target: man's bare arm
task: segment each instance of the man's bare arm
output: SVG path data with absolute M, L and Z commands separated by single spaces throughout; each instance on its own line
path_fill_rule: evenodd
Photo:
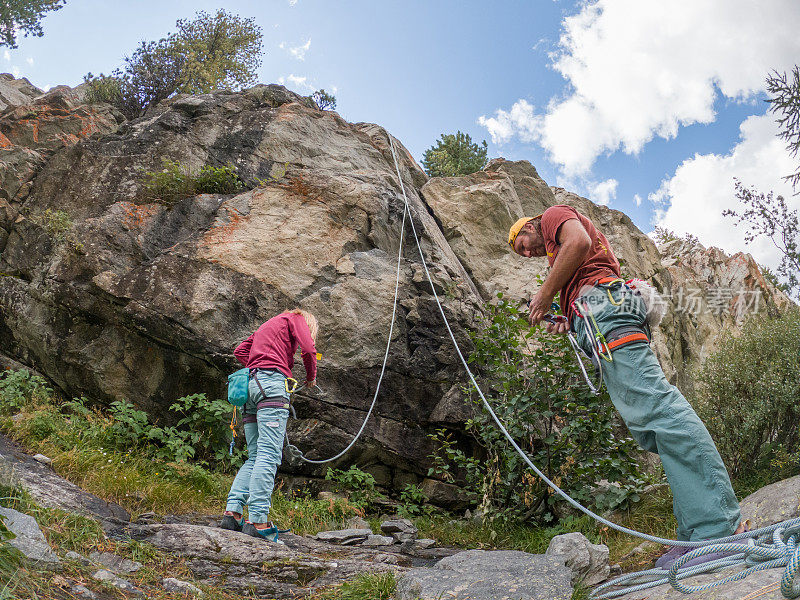
M 531 302 L 530 320 L 533 325 L 540 322 L 545 314 L 550 312 L 550 305 L 553 299 L 559 291 L 569 280 L 579 268 L 591 246 L 591 239 L 581 223 L 578 219 L 570 219 L 560 226 L 557 242 L 561 246 L 549 275 L 544 282 L 541 288 Z

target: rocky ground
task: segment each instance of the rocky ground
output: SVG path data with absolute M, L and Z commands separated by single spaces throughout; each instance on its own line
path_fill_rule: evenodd
M 25 554 L 33 566 L 63 573 L 54 576 L 77 598 L 101 598 L 110 585 L 127 596 L 147 596 L 155 590 L 200 596 L 205 585 L 236 594 L 254 594 L 266 598 L 298 598 L 352 579 L 361 573 L 395 572 L 397 579 L 396 600 L 437 600 L 444 597 L 463 600 L 569 600 L 575 585 L 594 586 L 612 577 L 607 546 L 590 544 L 579 532 L 554 537 L 544 556 L 517 551 L 461 550 L 437 547 L 436 540 L 420 539 L 412 522 L 399 518 L 384 520 L 379 534 L 360 518 L 351 519 L 346 528 L 307 536 L 285 534 L 282 544 L 274 544 L 216 527 L 216 516 L 172 516 L 140 515 L 134 522 L 122 508 L 86 492 L 55 474 L 43 456 L 31 457 L 6 439 L 0 436 L 0 483 L 11 483 L 27 491 L 40 505 L 75 512 L 99 521 L 109 540 L 145 542 L 183 564 L 183 579 L 169 576 L 139 587 L 126 578 L 143 567 L 142 563 L 108 552 L 94 551 L 85 556 L 69 551 L 60 556 L 52 551 L 33 517 L 10 509 L 0 509 L 6 525 L 18 536 L 9 542 Z M 800 516 L 800 476 L 762 488 L 742 502 L 743 515 L 752 520 L 755 527 Z M 770 569 L 717 589 L 695 594 L 698 600 L 778 599 L 782 569 Z M 682 596 L 666 585 L 622 597 L 628 600 L 672 600 Z M 719 573 L 695 578 L 697 585 L 725 576 Z

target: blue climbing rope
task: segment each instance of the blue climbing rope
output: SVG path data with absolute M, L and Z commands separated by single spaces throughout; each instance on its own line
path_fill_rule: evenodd
M 684 593 L 689 593 L 708 589 L 747 577 L 752 572 L 772 568 L 785 567 L 781 582 L 781 592 L 786 599 L 800 598 L 800 585 L 795 583 L 800 565 L 800 518 L 790 520 L 759 529 L 710 541 L 693 541 L 671 540 L 650 535 L 613 523 L 578 503 L 540 471 L 509 433 L 488 402 L 473 375 L 453 333 L 434 285 L 414 223 L 413 214 L 405 189 L 399 166 L 392 136 L 387 134 L 397 176 L 405 205 L 410 217 L 411 228 L 420 259 L 445 326 L 460 360 L 470 380 L 488 413 L 514 449 L 531 470 L 568 503 L 585 514 L 615 530 L 646 540 L 666 545 L 694 548 L 675 562 L 668 572 L 662 569 L 654 569 L 625 575 L 597 587 L 589 597 L 599 599 L 612 598 L 665 583 Z M 681 580 L 691 576 L 740 565 L 748 566 L 743 570 L 719 581 L 700 586 L 689 586 L 682 584 Z M 681 569 L 688 561 L 700 556 L 719 552 L 737 552 L 737 554 L 689 568 Z M 602 594 L 603 590 L 636 582 L 640 579 L 649 580 Z M 745 539 L 747 543 L 735 543 Z

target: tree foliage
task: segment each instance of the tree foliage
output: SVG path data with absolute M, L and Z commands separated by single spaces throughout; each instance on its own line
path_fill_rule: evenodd
M 796 64 L 790 74 L 774 71 L 767 77 L 767 88 L 769 95 L 770 111 L 778 116 L 777 120 L 780 130 L 778 136 L 787 143 L 787 148 L 793 157 L 797 157 L 800 147 L 800 70 Z M 796 191 L 800 182 L 800 164 L 794 173 L 788 175 L 784 178 L 790 182 Z
M 177 93 L 205 93 L 218 89 L 240 89 L 255 82 L 257 68 L 261 65 L 262 32 L 253 19 L 246 19 L 220 9 L 213 15 L 200 11 L 193 20 L 177 20 L 177 31 L 155 42 L 142 42 L 133 54 L 125 59 L 124 69 L 117 69 L 109 75 L 94 76 L 90 73 L 84 78 L 88 82 L 87 101 L 107 102 L 118 108 L 126 118 L 133 119 L 143 115 L 149 107 Z
M 10 48 L 17 48 L 16 36 L 20 32 L 24 32 L 25 38 L 29 35 L 39 37 L 43 35 L 41 21 L 45 13 L 58 10 L 63 7 L 66 0 L 6 0 L 0 3 L 0 46 L 6 46 Z
M 192 20 L 181 19 L 176 22 L 177 31 L 167 39 L 173 53 L 181 56 L 183 62 L 180 83 L 176 91 L 192 94 L 205 93 L 218 89 L 241 89 L 256 83 L 256 72 L 261 63 L 263 33 L 253 18 L 243 18 L 220 9 L 213 15 L 200 10 Z
M 724 210 L 722 215 L 737 218 L 737 225 L 742 224 L 746 227 L 744 237 L 747 244 L 760 237 L 767 237 L 781 253 L 781 261 L 776 273 L 783 279 L 788 290 L 795 292 L 800 288 L 800 254 L 798 246 L 798 233 L 800 233 L 797 209 L 790 209 L 782 195 L 775 196 L 772 191 L 766 194 L 758 192 L 755 188 L 747 188 L 740 181 L 735 180 L 736 196 L 744 206 L 744 210 L 740 213 L 731 209 Z
M 639 483 L 638 466 L 632 457 L 637 445 L 614 425 L 614 411 L 607 394 L 594 396 L 586 386 L 565 336 L 548 334 L 537 328 L 530 328 L 526 320 L 527 311 L 501 297 L 499 303 L 487 305 L 487 317 L 483 327 L 472 335 L 476 348 L 469 358 L 479 374 L 479 381 L 491 405 L 514 439 L 543 472 L 576 499 L 593 505 L 600 510 L 615 508 L 629 499 L 634 499 Z M 527 466 L 508 442 L 471 389 L 469 398 L 479 405 L 476 416 L 465 425 L 479 451 L 471 452 L 461 448 L 451 434 L 441 430 L 432 437 L 439 447 L 431 473 L 449 480 L 460 474 L 467 482 L 466 488 L 488 517 L 494 518 L 546 522 L 553 520 L 559 498 Z M 599 488 L 596 484 L 603 479 L 618 484 Z
M 776 273 L 783 278 L 783 286 L 796 296 L 800 293 L 800 254 L 798 250 L 798 211 L 790 209 L 782 195 L 775 196 L 771 190 L 766 194 L 735 179 L 735 196 L 744 207 L 742 212 L 726 208 L 722 214 L 738 219 L 736 225 L 745 224 L 745 241 L 749 243 L 760 237 L 767 237 L 781 253 L 781 261 Z M 766 79 L 771 113 L 776 114 L 779 127 L 778 137 L 784 140 L 791 155 L 796 158 L 800 150 L 800 70 L 796 64 L 790 74 L 773 71 Z M 797 195 L 800 182 L 800 163 L 794 173 L 784 176 Z
M 487 144 L 485 140 L 480 144 L 473 143 L 470 136 L 458 130 L 456 134 L 442 134 L 437 144 L 428 149 L 423 156 L 423 167 L 428 175 L 432 177 L 441 177 L 465 175 L 475 172 L 483 168 L 487 163 Z
M 792 310 L 776 319 L 763 315 L 751 317 L 744 325 L 738 338 L 727 333 L 718 344 L 717 349 L 706 361 L 701 372 L 698 412 L 712 435 L 732 476 L 736 477 L 772 467 L 773 462 L 788 454 L 796 456 L 800 448 L 799 426 L 800 422 L 800 404 L 796 401 L 800 394 L 800 311 Z
M 320 110 L 335 110 L 336 106 L 336 97 L 322 89 L 321 89 L 314 92 L 311 96 L 312 100 L 316 103 Z

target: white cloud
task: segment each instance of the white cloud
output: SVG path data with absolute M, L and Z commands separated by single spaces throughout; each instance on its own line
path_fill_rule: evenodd
M 609 204 L 611 200 L 616 198 L 618 182 L 616 179 L 611 178 L 603 181 L 590 184 L 588 188 L 589 198 L 598 204 L 605 206 Z
M 523 99 L 516 102 L 509 111 L 498 109 L 493 117 L 480 116 L 477 121 L 480 125 L 486 127 L 494 144 L 502 144 L 508 142 L 512 137 L 517 136 L 524 142 L 531 142 L 537 140 L 537 131 L 541 119 L 535 115 L 533 106 Z
M 637 207 L 641 206 L 642 202 L 642 199 L 640 195 L 639 194 L 635 194 L 633 199 L 635 204 Z
M 298 76 L 291 74 L 286 77 L 278 77 L 278 83 L 282 85 L 289 85 L 304 91 L 311 91 L 315 90 L 315 87 L 308 77 Z
M 11 69 L 12 74 L 15 78 L 19 78 L 21 72 L 18 66 L 12 66 Z
M 6 61 L 10 61 L 11 60 L 11 56 L 9 51 L 7 48 L 5 51 L 4 49 L 3 57 Z
M 298 0 L 288 0 L 289 5 L 290 7 L 294 7 L 298 2 Z
M 800 4 L 795 0 L 762 0 L 756 10 L 751 0 L 587 0 L 578 13 L 563 19 L 558 52 L 552 53 L 553 67 L 569 84 L 564 95 L 552 98 L 542 115 L 530 113 L 522 120 L 512 118 L 515 110 L 530 105 L 521 99 L 508 111 L 498 110 L 495 117 L 478 119 L 498 144 L 517 136 L 522 141 L 536 140 L 567 174 L 587 173 L 598 156 L 620 150 L 633 155 L 655 137 L 674 138 L 681 126 L 715 121 L 714 101 L 721 95 L 738 101 L 751 99 L 764 88 L 764 78 L 771 69 L 785 70 L 791 67 L 800 53 Z
M 34 64 L 34 60 L 33 57 L 28 57 L 27 59 L 26 57 L 26 61 L 29 65 L 33 65 Z
M 741 209 L 734 195 L 734 177 L 739 178 L 746 187 L 754 186 L 761 192 L 773 191 L 783 196 L 792 208 L 800 208 L 800 196 L 793 196 L 791 186 L 781 178 L 794 171 L 796 166 L 781 140 L 776 137 L 778 127 L 771 115 L 749 116 L 740 126 L 741 141 L 726 155 L 712 154 L 696 155 L 680 164 L 672 177 L 664 180 L 657 191 L 648 196 L 656 205 L 654 223 L 672 230 L 679 234 L 690 233 L 698 237 L 702 244 L 717 246 L 729 252 L 743 251 L 751 253 L 758 261 L 774 268 L 780 261 L 778 252 L 769 240 L 759 239 L 748 245 L 743 240 L 744 229 L 734 225 L 736 219 L 721 216 L 725 208 Z
M 309 50 L 311 42 L 311 38 L 309 38 L 306 43 L 298 46 L 293 47 L 289 47 L 286 42 L 282 42 L 279 44 L 279 48 L 285 50 L 293 57 L 299 60 L 304 60 L 306 52 Z

